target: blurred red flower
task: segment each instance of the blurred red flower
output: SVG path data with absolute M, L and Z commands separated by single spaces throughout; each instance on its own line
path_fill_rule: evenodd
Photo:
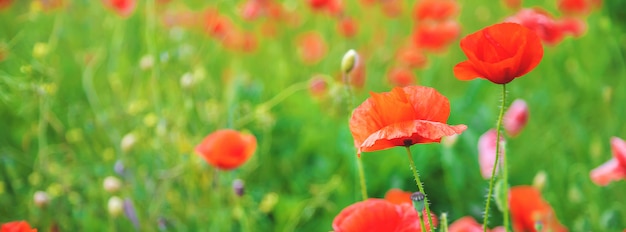
M 320 98 L 326 95 L 328 91 L 328 84 L 326 80 L 321 74 L 318 74 L 313 76 L 309 82 L 309 91 L 312 96 L 316 98 Z
M 7 8 L 11 5 L 13 0 L 0 0 L 0 10 L 6 8 Z
M 458 219 L 451 224 L 450 224 L 448 228 L 448 232 L 482 232 L 483 230 L 482 225 L 477 222 L 476 221 L 473 217 L 469 216 L 465 216 L 463 217 Z
M 302 61 L 306 64 L 314 64 L 318 62 L 325 56 L 327 51 L 327 47 L 322 36 L 318 33 L 314 31 L 309 31 L 311 32 L 306 32 L 298 36 L 297 41 L 296 40 L 299 55 Z
M 563 232 L 567 231 L 567 228 L 560 224 L 554 213 L 552 208 L 548 203 L 544 201 L 539 190 L 531 186 L 515 186 L 509 189 L 509 205 L 511 213 L 512 222 L 514 231 L 530 231 L 535 232 L 535 224 L 540 223 L 546 231 Z
M 417 2 L 414 9 L 414 19 L 418 22 L 425 21 L 423 20 L 443 21 L 450 19 L 458 14 L 460 8 L 458 4 L 455 0 L 423 0 Z
M 590 13 L 594 8 L 598 8 L 602 5 L 602 0 L 558 0 L 557 4 L 559 11 L 566 15 L 586 15 Z
M 411 204 L 403 204 L 397 205 L 382 199 L 367 199 L 367 200 L 355 203 L 343 209 L 334 219 L 332 225 L 334 232 L 379 232 L 383 231 L 388 232 L 414 232 L 421 231 L 421 228 L 417 212 Z M 424 213 L 426 230 L 430 231 L 430 225 Z
M 522 0 L 502 0 L 502 1 L 506 7 L 512 9 L 516 9 L 520 8 L 522 4 Z
M 0 229 L 0 232 L 37 232 L 37 229 L 32 229 L 29 224 L 25 221 L 15 221 L 11 222 L 3 223 Z
M 467 127 L 463 125 L 452 126 L 445 124 L 451 111 L 448 99 L 432 88 L 420 86 L 408 86 L 403 88 L 395 87 L 392 91 L 378 94 L 371 91 L 369 98 L 354 110 L 350 122 L 350 129 L 359 153 L 387 149 L 397 146 L 409 146 L 415 144 L 439 142 L 443 136 L 448 136 L 462 133 Z
M 113 10 L 119 15 L 123 17 L 129 17 L 133 12 L 136 6 L 136 0 L 102 0 L 105 5 Z
M 411 45 L 404 46 L 399 48 L 396 55 L 396 60 L 403 65 L 412 68 L 423 68 L 427 63 L 427 58 L 425 54 L 416 46 Z
M 540 9 L 521 9 L 519 12 L 504 20 L 508 22 L 518 23 L 535 32 L 540 39 L 548 44 L 554 45 L 562 41 L 566 34 L 571 34 L 575 36 L 579 36 L 582 35 L 586 27 L 585 22 L 579 19 L 569 18 L 571 19 L 558 20 L 554 19 L 549 13 Z
M 526 125 L 528 120 L 528 107 L 525 101 L 521 99 L 516 99 L 511 105 L 504 115 L 503 124 L 504 128 L 508 135 L 513 137 L 517 136 Z
M 357 89 L 360 89 L 364 87 L 366 78 L 366 70 L 365 59 L 363 55 L 359 55 L 361 56 L 357 59 L 355 66 L 351 72 L 349 76 L 349 84 L 353 87 Z
M 626 142 L 618 137 L 612 137 L 611 140 L 611 146 L 612 150 L 613 158 L 606 162 L 600 166 L 594 169 L 590 173 L 590 177 L 592 181 L 596 184 L 600 186 L 607 186 L 610 182 L 623 179 L 626 179 Z
M 353 19 L 348 17 L 344 17 L 337 23 L 339 33 L 343 36 L 347 38 L 351 38 L 355 36 L 358 32 L 358 28 L 356 23 Z
M 455 21 L 451 20 L 448 20 L 443 22 L 425 22 L 417 24 L 413 36 L 413 40 L 416 46 L 426 50 L 435 51 L 435 52 L 444 50 L 450 43 L 457 39 L 460 34 L 461 29 L 459 24 Z
M 247 161 L 252 156 L 256 149 L 257 145 L 256 139 L 253 135 L 241 133 L 237 131 L 229 129 L 222 129 L 214 132 L 205 137 L 201 143 L 195 147 L 195 151 L 209 163 L 219 169 L 226 170 L 230 170 L 238 167 Z
M 478 148 L 479 164 L 483 178 L 487 179 L 491 178 L 493 170 L 496 157 L 496 144 L 497 132 L 495 129 L 491 129 L 479 137 L 478 144 Z M 500 157 L 498 161 L 498 167 L 496 167 L 496 174 L 500 169 L 501 166 L 504 153 L 505 155 L 504 146 L 501 145 L 505 143 L 504 137 L 500 136 L 500 144 L 501 142 L 500 151 Z
M 467 36 L 461 40 L 460 46 L 469 59 L 458 64 L 454 68 L 454 73 L 457 78 L 461 80 L 471 80 L 477 78 L 483 78 L 497 84 L 505 84 L 529 72 L 537 66 L 543 57 L 543 48 L 540 39 L 534 32 L 519 24 L 513 23 L 500 23 L 485 28 Z
M 410 69 L 402 67 L 393 67 L 389 72 L 387 76 L 389 82 L 394 86 L 404 87 L 405 86 L 414 85 L 416 81 L 416 77 L 415 75 Z
M 394 188 L 392 188 L 385 193 L 384 199 L 391 203 L 399 205 L 405 203 L 412 204 L 411 196 L 412 194 L 411 192 L 407 192 L 400 189 Z

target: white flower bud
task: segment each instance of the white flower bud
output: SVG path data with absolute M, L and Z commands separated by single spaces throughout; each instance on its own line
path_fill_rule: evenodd
M 116 196 L 114 196 L 110 198 L 108 202 L 108 211 L 111 216 L 115 217 L 121 214 L 123 210 L 123 200 L 120 198 Z
M 341 63 L 341 69 L 344 74 L 347 74 L 351 72 L 356 65 L 359 57 L 357 52 L 355 50 L 351 49 L 343 56 Z
M 114 193 L 118 191 L 121 187 L 122 183 L 119 179 L 113 176 L 109 176 L 105 178 L 103 182 L 103 186 L 105 190 L 106 191 L 110 193 Z
M 34 195 L 34 202 L 36 206 L 40 208 L 44 207 L 48 204 L 50 199 L 47 193 L 43 191 L 36 191 Z

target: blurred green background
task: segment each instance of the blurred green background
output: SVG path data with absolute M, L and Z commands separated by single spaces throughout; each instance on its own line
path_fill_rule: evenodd
M 0 11 L 0 49 L 6 57 L 0 63 L 0 222 L 26 220 L 42 232 L 56 227 L 61 231 L 133 230 L 132 222 L 122 215 L 115 217 L 108 213 L 107 202 L 113 195 L 132 200 L 142 231 L 329 231 L 334 217 L 346 206 L 361 200 L 353 144 L 348 126 L 349 110 L 338 75 L 341 57 L 349 48 L 361 52 L 366 65 L 366 86 L 355 92 L 355 103 L 360 104 L 371 91 L 387 91 L 392 88 L 386 77 L 397 50 L 413 31 L 412 7 L 416 1 L 405 1 L 400 16 L 388 19 L 377 6 L 362 6 L 358 0 L 344 0 L 346 14 L 357 20 L 359 31 L 357 36 L 347 39 L 336 33 L 336 19 L 312 11 L 305 1 L 281 1 L 285 9 L 299 16 L 300 22 L 278 22 L 275 37 L 262 37 L 263 20 L 244 21 L 237 15 L 242 1 L 173 0 L 166 5 L 154 0 L 140 1 L 131 17 L 123 19 L 104 7 L 100 1 L 73 0 L 60 9 L 45 11 L 30 1 L 17 1 L 9 8 Z M 540 170 L 548 176 L 542 194 L 553 207 L 560 221 L 572 231 L 620 231 L 626 228 L 626 182 L 620 181 L 601 188 L 590 181 L 589 171 L 611 158 L 610 136 L 626 138 L 626 39 L 623 1 L 608 1 L 586 18 L 588 29 L 582 38 L 567 38 L 557 46 L 545 46 L 545 57 L 534 71 L 508 85 L 508 104 L 517 98 L 526 99 L 530 109 L 529 123 L 518 137 L 508 139 L 507 153 L 511 185 L 530 185 Z M 436 143 L 411 147 L 434 213 L 448 212 L 450 221 L 468 215 L 481 219 L 488 182 L 481 177 L 477 160 L 477 139 L 496 124 L 501 88 L 485 80 L 459 81 L 452 75 L 452 67 L 465 58 L 456 41 L 443 53 L 429 54 L 427 67 L 415 71 L 419 84 L 434 87 L 451 100 L 450 124 L 466 124 L 468 128 L 451 148 Z M 208 7 L 216 7 L 239 27 L 257 35 L 258 49 L 252 53 L 230 51 L 200 30 L 165 27 L 162 22 L 164 12 L 187 8 L 199 12 Z M 212 131 L 223 128 L 250 131 L 260 143 L 254 156 L 238 170 L 218 172 L 193 152 L 193 147 Z M 362 154 L 369 196 L 382 198 L 388 189 L 416 190 L 403 148 Z M 495 23 L 514 13 L 494 1 L 460 1 L 462 36 Z M 299 33 L 317 30 L 327 42 L 328 52 L 321 61 L 311 66 L 300 61 L 294 44 Z M 326 75 L 337 82 L 329 82 L 329 94 L 324 98 L 313 98 L 305 87 L 314 74 Z M 106 176 L 116 176 L 124 182 L 118 193 L 109 193 L 101 187 Z M 46 207 L 37 207 L 32 200 L 35 191 L 45 191 L 51 199 Z M 556 13 L 555 1 L 524 1 L 524 7 L 537 6 Z M 231 189 L 233 179 L 245 181 L 245 196 L 237 197 Z M 501 217 L 494 205 L 490 228 L 501 224 Z M 153 56 L 153 65 L 142 69 L 140 62 Z M 115 162 L 124 165 L 124 175 L 115 174 Z M 135 139 L 132 143 L 121 145 L 124 137 Z

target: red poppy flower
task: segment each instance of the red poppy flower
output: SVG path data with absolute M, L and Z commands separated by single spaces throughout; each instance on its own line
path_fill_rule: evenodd
M 539 191 L 533 187 L 529 186 L 516 186 L 509 189 L 509 204 L 514 231 L 531 231 L 535 232 L 535 226 L 537 223 L 541 223 L 546 231 L 563 232 L 567 231 L 567 228 L 560 224 L 554 213 L 552 208 L 548 203 L 544 201 Z
M 117 14 L 123 17 L 127 17 L 131 15 L 134 10 L 136 6 L 136 0 L 103 0 L 104 4 L 115 11 Z
M 478 144 L 479 165 L 480 167 L 482 176 L 486 179 L 491 178 L 493 170 L 496 157 L 496 143 L 497 133 L 495 129 L 491 129 L 479 137 Z M 498 167 L 496 167 L 496 174 L 499 171 L 502 163 L 501 160 L 502 156 L 505 154 L 503 145 L 505 142 L 504 138 L 501 135 L 500 140 L 501 145 L 500 148 L 500 158 L 498 161 Z
M 520 8 L 522 4 L 522 0 L 502 0 L 502 1 L 506 7 L 512 9 L 516 9 Z
M 460 8 L 457 2 L 453 0 L 423 0 L 416 3 L 414 10 L 414 19 L 418 22 L 425 20 L 444 21 L 449 19 L 457 15 Z
M 333 0 L 308 0 L 309 6 L 315 10 L 321 10 L 327 7 Z
M 11 5 L 13 0 L 0 0 L 0 10 L 6 8 L 7 8 Z
M 559 11 L 566 15 L 586 15 L 590 13 L 593 9 L 601 6 L 602 0 L 559 0 L 557 4 Z
M 467 127 L 463 125 L 452 126 L 445 124 L 451 111 L 448 99 L 432 88 L 420 86 L 408 86 L 403 88 L 395 87 L 391 92 L 379 93 L 371 92 L 369 98 L 354 110 L 350 122 L 350 128 L 359 154 L 363 151 L 374 151 L 386 149 L 396 146 L 409 146 L 414 144 L 440 142 L 442 137 L 462 133 Z
M 388 72 L 387 78 L 388 76 L 388 81 L 394 86 L 404 87 L 405 86 L 413 85 L 415 82 L 416 77 L 414 73 L 410 70 L 406 68 L 400 67 L 396 67 L 392 69 Z
M 357 25 L 355 21 L 348 17 L 345 17 L 338 21 L 338 28 L 337 28 L 341 35 L 347 38 L 349 38 L 354 37 L 357 33 L 358 29 Z
M 378 232 L 382 231 L 389 232 L 414 232 L 421 231 L 418 215 L 412 205 L 408 204 L 397 205 L 382 199 L 367 199 L 367 200 L 355 203 L 345 208 L 334 218 L 332 225 L 334 232 Z M 430 225 L 425 214 L 425 227 L 428 232 L 430 229 Z
M 383 0 L 385 1 L 380 1 L 382 10 L 385 16 L 389 17 L 390 18 L 394 18 L 399 16 L 402 14 L 403 6 L 403 1 L 401 0 Z
M 195 151 L 201 156 L 210 164 L 222 170 L 230 170 L 238 167 L 247 161 L 252 156 L 256 149 L 257 143 L 256 139 L 253 135 L 241 133 L 237 131 L 229 129 L 223 129 L 214 132 L 204 138 L 202 142 L 195 147 Z
M 426 65 L 428 60 L 427 59 L 426 55 L 417 47 L 415 46 L 409 45 L 400 48 L 397 53 L 396 56 L 397 61 L 406 66 L 412 68 L 422 68 Z
M 296 41 L 298 50 L 300 57 L 304 63 L 309 64 L 314 64 L 318 62 L 325 56 L 327 51 L 327 47 L 325 42 L 321 35 L 317 32 L 311 31 L 312 32 L 307 32 L 299 36 Z
M 449 225 L 448 230 L 450 232 L 482 232 L 483 230 L 482 225 L 477 222 L 476 221 L 473 217 L 469 216 L 465 216 L 456 220 L 456 221 Z
M 459 36 L 461 31 L 460 26 L 457 22 L 452 20 L 441 22 L 426 22 L 418 24 L 415 29 L 413 36 L 413 40 L 416 46 L 425 49 L 436 52 L 443 50 Z
M 613 137 L 611 140 L 611 145 L 613 156 L 613 158 L 596 168 L 590 172 L 590 177 L 592 181 L 596 184 L 602 186 L 607 186 L 610 182 L 623 179 L 626 179 L 626 142 L 618 137 Z
M 504 113 L 503 124 L 504 128 L 508 135 L 513 137 L 517 136 L 526 125 L 528 120 L 528 107 L 525 101 L 521 99 L 516 99 L 511 105 L 505 114 Z
M 384 199 L 391 203 L 399 205 L 405 203 L 412 204 L 411 196 L 412 194 L 411 192 L 407 192 L 400 189 L 394 188 L 387 191 L 384 197 Z
M 543 48 L 540 39 L 534 32 L 519 24 L 513 23 L 500 23 L 483 29 L 475 33 L 469 35 L 462 39 L 460 45 L 468 60 L 457 64 L 454 68 L 454 73 L 457 78 L 461 80 L 469 80 L 477 78 L 483 78 L 497 84 L 505 84 L 529 72 L 537 66 L 541 60 L 543 55 Z
M 0 229 L 0 232 L 37 232 L 37 229 L 32 229 L 29 224 L 25 221 L 15 221 L 11 222 L 3 223 Z

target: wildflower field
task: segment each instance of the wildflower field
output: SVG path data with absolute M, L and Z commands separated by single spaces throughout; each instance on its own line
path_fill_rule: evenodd
M 0 0 L 0 231 L 354 231 L 626 231 L 626 1 L 614 0 L 476 0 L 213 0 Z

